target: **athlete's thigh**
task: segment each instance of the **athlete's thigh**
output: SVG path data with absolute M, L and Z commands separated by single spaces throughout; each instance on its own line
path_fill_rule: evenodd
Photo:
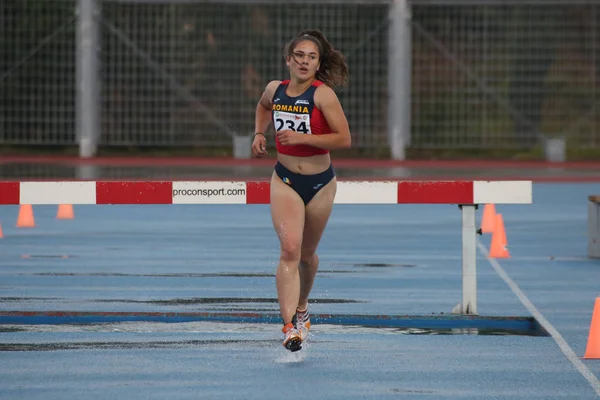
M 301 244 L 305 218 L 304 207 L 304 203 L 298 194 L 278 177 L 276 173 L 273 173 L 270 188 L 270 195 L 271 215 L 274 228 L 282 245 L 289 246 L 300 246 Z
M 322 235 L 324 231 L 332 211 L 333 203 L 337 189 L 337 181 L 335 176 L 327 185 L 320 190 L 308 204 L 305 211 L 305 222 L 304 227 L 302 253 L 308 256 L 315 252 Z

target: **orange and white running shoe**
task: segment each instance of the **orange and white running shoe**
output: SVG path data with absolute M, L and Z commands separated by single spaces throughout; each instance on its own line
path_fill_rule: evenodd
M 310 323 L 310 314 L 308 309 L 302 310 L 296 309 L 296 328 L 303 342 L 307 339 L 311 324 Z
M 282 331 L 284 334 L 283 346 L 292 352 L 296 351 L 301 350 L 301 346 L 302 340 L 299 333 L 295 326 L 294 322 L 290 322 L 283 327 Z

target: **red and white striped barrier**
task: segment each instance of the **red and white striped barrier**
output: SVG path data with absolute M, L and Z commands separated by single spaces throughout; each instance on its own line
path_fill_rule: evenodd
M 80 204 L 137 204 L 141 205 L 158 204 L 268 204 L 270 199 L 270 183 L 262 181 L 250 182 L 227 181 L 49 181 L 0 182 L 0 205 L 5 205 Z M 462 212 L 462 276 L 463 288 L 462 301 L 452 312 L 473 315 L 477 314 L 476 258 L 477 253 L 475 208 L 480 204 L 532 204 L 532 181 L 361 181 L 339 180 L 335 204 L 458 204 Z
M 206 181 L 25 181 L 21 182 L 5 181 L 0 183 L 0 204 L 132 204 L 268 204 L 270 197 L 270 182 Z M 335 204 L 527 204 L 532 202 L 532 181 L 361 181 L 339 180 Z

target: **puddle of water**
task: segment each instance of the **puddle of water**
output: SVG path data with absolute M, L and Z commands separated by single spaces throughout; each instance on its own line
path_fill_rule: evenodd
M 214 331 L 225 332 L 240 326 L 247 330 L 263 329 L 270 324 L 280 324 L 280 318 L 277 312 L 210 311 L 212 312 L 36 312 L 0 312 L 0 323 L 6 330 L 16 326 L 23 329 L 34 330 L 46 329 L 59 330 L 70 329 L 74 326 L 81 326 L 86 330 L 96 327 L 103 329 L 113 326 L 120 330 L 124 327 L 143 327 L 144 331 L 154 330 L 160 327 L 166 331 L 181 331 L 190 325 L 201 330 L 210 325 Z M 497 317 L 430 315 L 421 316 L 415 315 L 400 316 L 380 315 L 346 315 L 314 314 L 311 318 L 316 329 L 332 333 L 339 329 L 347 333 L 362 333 L 420 335 L 506 335 L 543 336 L 549 335 L 535 319 L 530 317 Z
M 184 273 L 162 274 L 143 274 L 121 273 L 108 272 L 104 273 L 85 273 L 63 272 L 46 272 L 42 273 L 34 273 L 30 275 L 43 276 L 91 276 L 114 277 L 164 277 L 187 278 L 191 278 L 195 277 L 200 278 L 229 277 L 233 277 L 237 278 L 242 277 L 274 277 L 274 274 L 260 273 Z
M 504 329 L 492 329 L 470 328 L 451 328 L 447 329 L 439 328 L 396 328 L 391 331 L 399 334 L 416 335 L 468 335 L 491 336 L 548 336 L 547 334 L 534 330 L 528 331 L 524 330 Z
M 226 272 L 222 273 L 167 273 L 145 274 L 128 273 L 108 272 L 91 272 L 87 273 L 73 272 L 38 272 L 40 273 L 22 274 L 20 275 L 51 276 L 91 276 L 114 277 L 154 277 L 177 278 L 218 278 L 222 277 L 227 278 L 233 277 L 236 278 L 263 278 L 271 278 L 275 277 L 275 273 L 230 273 Z M 342 273 L 359 273 L 359 271 L 345 270 L 322 270 L 317 272 L 319 274 Z M 54 258 L 64 258 L 61 256 L 57 256 Z
M 402 264 L 380 263 L 356 263 L 351 265 L 358 267 L 382 268 L 400 267 L 405 268 L 412 268 L 417 266 L 414 264 Z
M 229 345 L 241 345 L 246 346 L 250 344 L 254 347 L 263 347 L 272 346 L 280 341 L 270 340 L 227 339 L 210 339 L 208 340 L 157 341 L 129 342 L 118 341 L 94 342 L 71 342 L 49 343 L 0 343 L 0 352 L 17 351 L 23 352 L 32 351 L 49 351 L 70 350 L 93 349 L 164 349 L 193 348 Z
M 275 304 L 279 301 L 275 298 L 249 298 L 237 297 L 233 298 L 229 297 L 199 297 L 193 298 L 159 300 L 143 300 L 121 299 L 101 299 L 93 300 L 94 302 L 111 303 L 140 303 L 147 304 L 170 305 L 183 305 L 206 304 L 229 304 L 252 303 L 268 303 Z M 345 299 L 323 298 L 325 299 L 311 299 L 309 303 L 332 304 L 361 303 L 363 301 Z

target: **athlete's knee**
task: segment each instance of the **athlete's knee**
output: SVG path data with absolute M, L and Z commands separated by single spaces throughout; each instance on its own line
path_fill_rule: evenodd
M 303 250 L 300 259 L 301 263 L 308 265 L 312 265 L 318 263 L 318 256 L 314 251 L 309 251 Z
M 292 261 L 300 261 L 301 257 L 301 247 L 300 243 L 297 243 L 293 241 L 285 241 L 281 243 L 280 257 L 285 260 Z

